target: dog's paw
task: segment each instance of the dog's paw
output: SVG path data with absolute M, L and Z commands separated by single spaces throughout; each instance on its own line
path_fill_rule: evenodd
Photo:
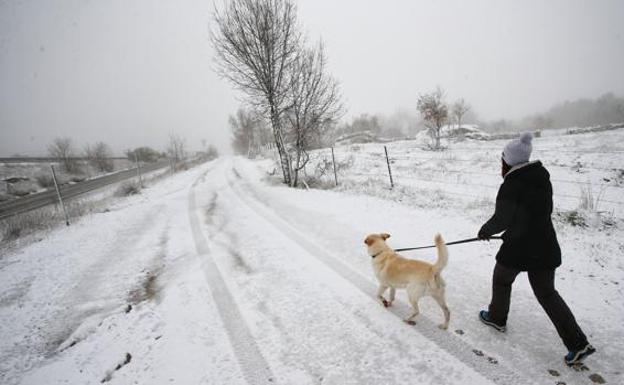
M 442 330 L 447 330 L 448 328 L 448 324 L 440 324 L 439 323 L 438 328 Z
M 416 325 L 416 322 L 412 320 L 404 320 L 405 323 L 412 326 Z

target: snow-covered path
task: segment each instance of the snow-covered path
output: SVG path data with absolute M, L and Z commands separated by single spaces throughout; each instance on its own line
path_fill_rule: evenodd
M 375 289 L 372 283 L 339 260 L 329 255 L 324 258 L 324 250 L 307 239 L 299 232 L 254 200 L 251 191 L 236 168 L 224 164 L 221 179 L 223 186 L 217 188 L 216 198 L 208 197 L 207 204 L 213 199 L 215 221 L 206 233 L 212 234 L 217 248 L 223 251 L 214 253 L 217 262 L 232 285 L 231 291 L 234 295 L 277 376 L 278 382 L 289 383 L 402 383 L 407 381 L 447 383 L 490 383 L 481 374 L 419 333 L 415 333 L 397 317 L 387 312 L 373 300 L 371 294 Z M 428 322 L 432 334 L 447 335 Z M 502 369 L 495 377 L 513 379 Z
M 0 382 L 5 383 L 130 383 L 237 384 L 241 383 L 328 384 L 432 383 L 451 384 L 589 383 L 588 374 L 599 372 L 611 383 L 621 383 L 623 354 L 613 344 L 623 341 L 621 291 L 588 284 L 585 277 L 560 274 L 583 282 L 587 293 L 573 293 L 567 279 L 557 284 L 599 351 L 600 360 L 590 360 L 591 373 L 572 373 L 561 362 L 564 349 L 550 323 L 536 303 L 524 276 L 515 285 L 509 333 L 502 335 L 482 327 L 476 319 L 476 312 L 487 303 L 495 244 L 473 244 L 451 249 L 451 261 L 444 273 L 449 287 L 448 300 L 452 313 L 451 327 L 445 332 L 434 327 L 443 317 L 432 301 L 424 300 L 417 326 L 411 328 L 400 320 L 408 311 L 403 292 L 396 307 L 388 311 L 374 301 L 375 282 L 362 241 L 367 232 L 389 231 L 395 247 L 429 243 L 437 230 L 450 239 L 474 234 L 476 223 L 451 211 L 414 209 L 375 198 L 331 192 L 294 190 L 264 185 L 256 165 L 244 159 L 223 159 L 172 177 L 107 212 L 86 219 L 70 229 L 60 229 L 39 242 L 0 260 Z M 433 260 L 430 251 L 413 256 Z M 594 301 L 599 293 L 609 304 Z M 560 372 L 556 378 L 548 370 Z

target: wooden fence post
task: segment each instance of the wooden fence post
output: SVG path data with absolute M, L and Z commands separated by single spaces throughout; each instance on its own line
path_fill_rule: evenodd
M 387 165 L 389 176 L 391 187 L 392 189 L 394 186 L 393 179 L 391 171 L 391 168 L 388 155 L 387 147 L 384 144 L 384 148 L 387 164 Z
M 332 158 L 332 162 L 334 174 L 335 180 L 335 185 L 337 186 L 338 184 L 336 168 L 334 152 L 334 148 L 332 147 L 331 146 Z

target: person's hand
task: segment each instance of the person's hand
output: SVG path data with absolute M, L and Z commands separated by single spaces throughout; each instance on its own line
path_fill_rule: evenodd
M 489 241 L 491 237 L 492 236 L 488 234 L 483 231 L 483 229 L 479 230 L 479 231 L 477 236 L 479 240 L 485 240 Z

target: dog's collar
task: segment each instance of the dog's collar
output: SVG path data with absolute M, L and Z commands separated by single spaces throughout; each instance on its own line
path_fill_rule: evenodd
M 381 251 L 373 255 L 370 256 L 374 259 L 375 258 L 383 252 L 384 250 Z

